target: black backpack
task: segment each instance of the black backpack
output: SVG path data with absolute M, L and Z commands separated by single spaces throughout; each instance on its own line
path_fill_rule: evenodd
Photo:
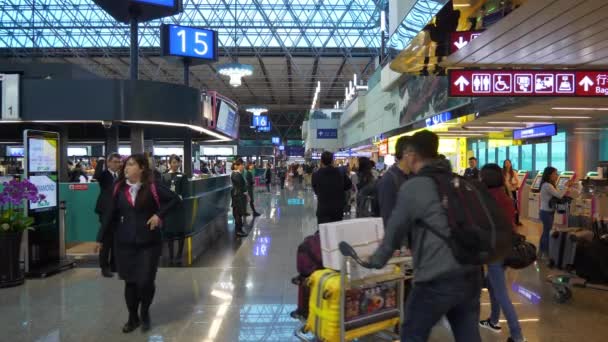
M 397 193 L 405 181 L 389 170 L 379 179 L 371 182 L 362 189 L 360 189 L 360 194 L 362 194 L 361 203 L 357 200 L 357 217 L 380 217 L 381 215 L 380 206 L 378 198 L 378 185 L 381 179 L 385 177 L 390 177 L 394 185 Z
M 442 204 L 446 211 L 450 232 L 448 237 L 423 221 L 418 223 L 423 224 L 428 230 L 446 242 L 451 249 L 454 256 L 459 263 L 467 265 L 482 265 L 502 260 L 512 251 L 512 231 L 511 218 L 507 218 L 485 185 L 478 181 L 469 179 L 463 177 L 441 169 L 425 168 L 417 175 L 431 178 L 436 184 Z

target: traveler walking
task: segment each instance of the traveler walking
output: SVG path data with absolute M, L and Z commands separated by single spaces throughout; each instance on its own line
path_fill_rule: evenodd
M 503 173 L 505 187 L 506 187 L 509 195 L 512 199 L 515 210 L 515 223 L 518 227 L 522 225 L 519 219 L 518 196 L 517 192 L 520 186 L 519 179 L 515 170 L 513 170 L 511 161 L 507 158 L 503 163 L 502 173 Z
M 156 183 L 147 159 L 141 154 L 136 154 L 129 157 L 126 161 L 115 185 L 108 208 L 104 213 L 103 224 L 97 239 L 98 244 L 97 248 L 104 248 L 103 242 L 107 240 L 108 234 L 114 233 L 114 242 L 116 262 L 118 273 L 121 279 L 125 281 L 125 298 L 130 317 L 122 330 L 125 334 L 131 332 L 141 325 L 144 332 L 150 329 L 150 315 L 149 310 L 155 294 L 155 280 L 162 248 L 161 223 L 166 216 L 180 201 L 179 197 L 163 186 Z
M 312 175 L 312 186 L 314 191 L 317 196 L 317 208 L 316 213 L 318 224 L 341 221 L 344 215 L 345 191 L 351 188 L 352 184 L 347 176 L 342 174 L 338 169 L 333 166 L 333 153 L 326 151 L 321 154 L 321 168 Z
M 362 217 L 379 216 L 379 205 L 377 200 L 376 179 L 372 171 L 373 169 L 373 163 L 368 157 L 358 157 L 358 169 L 357 176 L 358 180 L 356 202 L 356 213 L 357 217 Z
M 249 198 L 249 203 L 254 217 L 259 217 L 261 214 L 256 211 L 254 201 L 254 190 L 255 184 L 254 180 L 255 164 L 249 161 L 246 172 L 247 191 Z
M 247 188 L 245 180 L 242 174 L 244 167 L 242 159 L 238 158 L 233 165 L 234 169 L 231 174 L 232 188 L 231 196 L 232 200 L 233 215 L 235 223 L 235 233 L 237 237 L 243 237 L 248 235 L 243 229 L 243 217 L 246 213 L 247 193 Z
M 404 182 L 408 179 L 410 172 L 410 168 L 404 155 L 410 138 L 405 136 L 398 139 L 395 145 L 395 155 L 396 163 L 392 165 L 378 181 L 377 187 L 380 216 L 382 217 L 385 228 L 386 226 L 395 206 L 399 190 Z
M 285 163 L 281 163 L 280 166 L 279 168 L 278 166 L 277 174 L 279 178 L 280 184 L 281 189 L 283 190 L 285 186 L 285 184 L 287 173 L 287 169 L 284 164 Z
M 569 189 L 574 183 L 574 179 L 569 180 L 566 184 L 566 188 L 560 192 L 557 188 L 558 172 L 556 168 L 549 166 L 544 169 L 541 181 L 540 190 L 540 206 L 539 217 L 543 225 L 543 229 L 539 245 L 539 254 L 541 258 L 544 256 L 548 256 L 549 248 L 549 235 L 554 223 L 555 208 L 551 204 L 552 199 L 555 198 L 561 199 L 568 193 Z
M 478 162 L 476 158 L 474 157 L 470 157 L 469 160 L 469 168 L 465 169 L 464 177 L 477 180 L 479 179 L 479 175 Z
M 521 342 L 526 341 L 523 336 L 516 311 L 509 297 L 506 283 L 504 261 L 503 260 L 487 265 L 487 278 L 488 290 L 491 302 L 491 314 L 489 318 L 479 322 L 480 326 L 494 332 L 501 333 L 501 327 L 499 323 L 501 309 L 507 320 L 511 337 L 508 340 L 508 342 Z M 505 190 L 505 177 L 503 173 L 505 169 L 501 169 L 497 164 L 487 164 L 481 169 L 480 176 L 482 181 L 487 187 L 499 206 L 504 211 L 505 217 L 515 221 L 515 208 L 512 200 Z M 515 233 L 515 226 L 512 227 Z
M 181 206 L 179 206 L 170 214 L 171 218 L 170 222 L 174 223 L 174 227 L 165 227 L 164 232 L 164 238 L 167 242 L 169 254 L 169 261 L 170 265 L 181 264 L 183 256 L 185 233 L 185 221 Z M 163 184 L 182 199 L 187 190 L 188 182 L 187 176 L 180 172 L 180 168 L 182 164 L 181 158 L 176 155 L 171 155 L 169 159 L 169 169 L 167 173 L 162 174 L 161 179 Z M 178 245 L 177 255 L 175 254 L 174 245 L 176 241 Z
M 107 158 L 105 164 L 102 159 L 99 161 L 94 174 L 94 178 L 99 183 L 100 191 L 96 204 L 95 211 L 98 215 L 100 224 L 103 222 L 103 218 L 111 202 L 114 182 L 119 178 L 119 174 L 121 167 L 121 156 L 117 153 L 111 153 Z M 101 247 L 98 254 L 101 271 L 104 277 L 114 277 L 112 272 L 115 268 L 113 252 L 113 244 L 114 238 L 112 232 L 109 231 L 101 242 Z
M 268 164 L 267 162 L 267 167 L 266 167 L 264 175 L 267 192 L 270 192 L 270 186 L 272 182 L 272 171 L 270 161 Z
M 443 204 L 435 179 L 442 177 L 449 180 L 452 176 L 449 164 L 446 160 L 439 160 L 437 152 L 439 143 L 437 134 L 424 130 L 413 135 L 403 155 L 417 176 L 404 183 L 399 192 L 395 209 L 388 222 L 382 243 L 370 259 L 370 263 L 377 268 L 383 267 L 395 252 L 406 241 L 413 254 L 414 284 L 407 301 L 404 320 L 401 329 L 401 341 L 418 342 L 427 341 L 431 330 L 436 323 L 445 315 L 449 322 L 456 342 L 480 342 L 479 323 L 481 280 L 481 267 L 477 265 L 464 265 L 457 261 L 455 255 L 444 237 L 450 235 L 451 230 L 447 220 L 448 213 Z

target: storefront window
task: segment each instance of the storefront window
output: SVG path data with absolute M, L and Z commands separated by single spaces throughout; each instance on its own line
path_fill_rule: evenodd
M 509 149 L 509 159 L 510 159 L 512 163 L 513 169 L 518 170 L 520 170 L 520 165 L 519 150 L 519 146 L 510 146 Z
M 550 161 L 552 166 L 556 168 L 561 172 L 566 170 L 566 132 L 562 132 L 553 137 L 552 136 L 551 149 L 551 159 Z
M 532 145 L 523 145 L 521 148 L 521 169 L 529 171 L 533 171 L 533 157 L 532 152 L 533 150 Z
M 497 163 L 502 167 L 504 160 L 508 159 L 507 158 L 507 147 L 499 147 L 498 150 L 498 158 Z
M 536 144 L 535 149 L 535 166 L 536 170 L 541 172 L 545 169 L 544 168 L 548 166 L 548 143 L 543 143 L 539 144 Z

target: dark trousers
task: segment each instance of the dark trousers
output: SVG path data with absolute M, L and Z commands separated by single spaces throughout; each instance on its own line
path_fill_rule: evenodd
M 129 321 L 134 322 L 138 322 L 140 317 L 144 320 L 149 320 L 149 310 L 155 294 L 155 286 L 154 282 L 142 284 L 133 282 L 125 282 L 125 292 L 124 292 L 126 304 L 129 312 Z M 141 316 L 138 314 L 141 313 Z
M 515 221 L 518 225 L 520 223 L 519 216 L 519 211 L 517 197 L 517 191 L 512 191 L 512 195 L 514 207 L 516 211 L 515 212 Z
M 270 189 L 271 181 L 269 181 L 267 180 L 265 184 L 266 186 L 267 192 L 270 192 Z
M 285 176 L 281 177 L 280 178 L 280 183 L 281 189 L 284 189 L 286 178 Z
M 544 255 L 548 255 L 549 251 L 549 239 L 550 233 L 552 229 L 554 221 L 554 211 L 548 211 L 540 210 L 539 217 L 542 223 L 543 229 L 540 241 L 539 248 L 540 252 L 544 254 Z
M 114 265 L 113 246 L 114 241 L 113 234 L 106 234 L 102 242 L 102 246 L 99 252 L 98 257 L 99 261 L 99 265 L 101 269 L 108 269 L 114 271 L 115 267 Z
M 481 269 L 480 271 L 440 280 L 415 284 L 408 298 L 405 313 L 405 320 L 402 325 L 401 342 L 424 342 L 428 340 L 431 330 L 442 317 L 446 315 L 456 342 L 481 342 L 479 328 L 481 277 Z
M 183 257 L 184 243 L 185 240 L 184 237 L 181 237 L 176 239 L 172 239 L 167 242 L 168 246 L 170 261 L 172 263 L 175 261 L 181 261 Z M 175 252 L 174 248 L 174 244 L 177 240 L 178 246 L 177 255 L 173 252 Z
M 242 231 L 243 229 L 243 217 L 245 214 L 245 199 L 241 199 L 233 198 L 232 201 L 233 201 L 233 205 L 232 207 L 233 211 L 233 215 L 235 223 L 235 230 L 238 231 Z
M 248 188 L 248 192 L 250 201 L 249 202 L 250 207 L 253 213 L 255 213 L 257 212 L 255 208 L 254 199 L 254 188 L 255 187 L 251 186 L 249 187 Z M 268 183 L 267 186 L 268 188 Z

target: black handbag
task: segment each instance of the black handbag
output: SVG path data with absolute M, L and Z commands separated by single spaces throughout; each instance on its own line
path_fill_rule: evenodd
M 518 234 L 513 234 L 513 245 L 512 250 L 510 254 L 504 261 L 504 265 L 511 268 L 516 269 L 521 269 L 525 268 L 529 266 L 535 262 L 537 258 L 537 250 L 535 245 L 527 241 L 525 236 Z

